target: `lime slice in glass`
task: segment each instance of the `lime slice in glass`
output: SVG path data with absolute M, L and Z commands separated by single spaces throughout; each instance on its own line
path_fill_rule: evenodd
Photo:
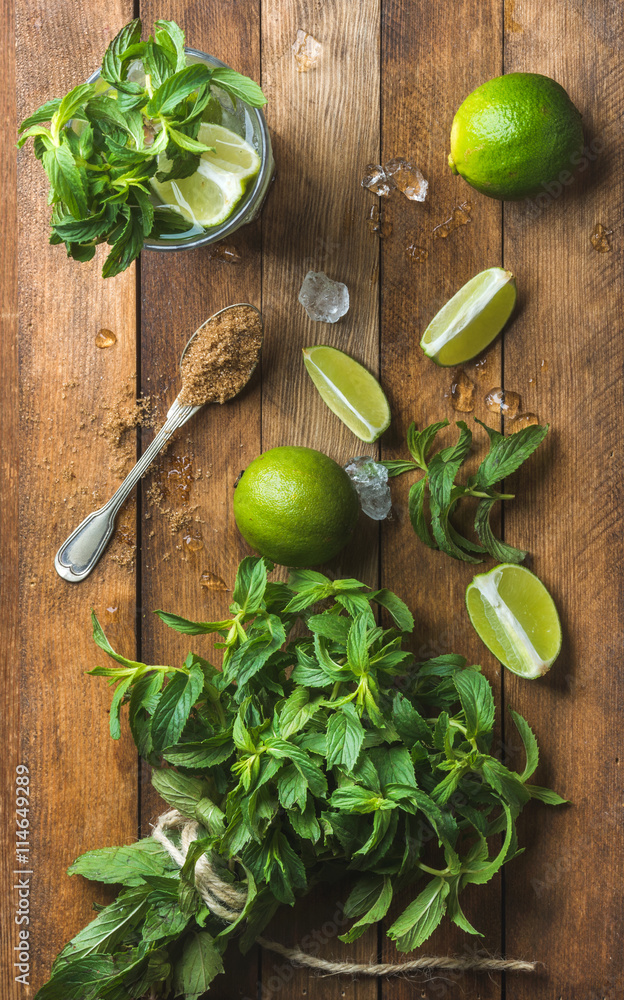
M 455 366 L 470 360 L 485 350 L 500 332 L 510 316 L 516 301 L 516 281 L 511 272 L 495 267 L 481 272 L 469 281 L 444 305 L 429 324 L 420 342 L 424 353 L 441 366 Z
M 257 174 L 260 166 L 260 158 L 252 146 L 234 132 L 215 124 L 203 124 L 200 128 L 198 138 L 200 142 L 213 147 L 217 151 L 202 153 L 196 173 L 188 177 L 161 182 L 155 178 L 151 179 L 152 187 L 163 205 L 179 212 L 191 222 L 203 227 L 212 227 L 222 224 L 232 213 L 244 194 L 245 188 L 250 179 Z M 162 154 L 159 158 L 159 171 L 166 172 L 171 168 L 171 162 Z
M 551 596 L 538 578 L 525 567 L 512 564 L 500 564 L 487 573 L 475 576 L 466 591 L 466 603 L 471 622 L 481 639 L 500 662 L 514 673 L 530 679 L 541 676 L 549 670 L 561 650 L 562 637 L 559 617 Z
M 203 154 L 203 159 L 245 181 L 250 179 L 258 173 L 261 164 L 260 157 L 256 150 L 240 136 L 219 124 L 209 123 L 204 122 L 200 127 L 197 138 L 201 143 L 214 148 L 217 152 Z
M 370 372 L 347 354 L 332 347 L 320 345 L 303 349 L 305 367 L 325 403 L 360 440 L 369 443 L 375 442 L 389 426 L 391 417 L 389 405 L 381 386 Z

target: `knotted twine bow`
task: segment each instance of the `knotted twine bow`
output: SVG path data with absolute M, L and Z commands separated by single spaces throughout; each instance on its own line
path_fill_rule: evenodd
M 324 975 L 346 975 L 376 977 L 383 978 L 431 970 L 488 972 L 492 971 L 515 972 L 535 972 L 538 963 L 519 960 L 510 960 L 486 956 L 473 958 L 458 956 L 429 956 L 398 963 L 365 964 L 330 961 L 258 936 L 256 940 L 260 946 L 287 959 L 293 964 L 313 969 Z M 227 923 L 232 923 L 240 917 L 246 903 L 247 895 L 246 890 L 222 880 L 211 864 L 207 855 L 203 854 L 195 864 L 195 886 L 210 912 Z M 178 810 L 173 809 L 160 816 L 152 835 L 167 851 L 178 867 L 182 868 L 190 845 L 198 839 L 200 827 L 196 821 L 186 819 Z M 166 834 L 171 830 L 180 831 L 180 849 L 175 845 Z

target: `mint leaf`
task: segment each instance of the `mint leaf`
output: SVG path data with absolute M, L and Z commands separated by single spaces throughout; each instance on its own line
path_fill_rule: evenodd
M 397 951 L 408 952 L 417 948 L 430 936 L 441 921 L 446 909 L 446 898 L 449 892 L 449 885 L 447 881 L 441 878 L 434 878 L 391 926 L 388 932 L 388 937 L 395 941 Z
M 455 478 L 461 466 L 471 449 L 472 435 L 464 421 L 458 421 L 457 425 L 460 429 L 460 437 L 455 446 L 444 449 L 432 458 L 429 464 L 429 487 L 432 498 L 443 512 L 449 507 Z
M 475 418 L 476 422 L 480 424 L 487 432 L 490 438 L 491 448 L 481 465 L 477 474 L 477 484 L 481 487 L 491 487 L 516 471 L 531 454 L 535 451 L 547 434 L 550 425 L 535 425 L 524 428 L 517 433 L 510 435 L 506 437 Z
M 430 548 L 434 549 L 438 547 L 431 537 L 425 514 L 425 499 L 427 483 L 427 479 L 423 478 L 412 485 L 410 489 L 408 500 L 408 509 L 410 520 L 415 532 L 422 542 Z
M 346 704 L 330 717 L 327 730 L 327 766 L 331 768 L 337 764 L 343 766 L 349 770 L 354 767 L 358 758 L 364 738 L 364 730 L 355 710 L 351 704 Z
M 484 779 L 513 810 L 520 810 L 530 798 L 529 787 L 524 785 L 520 778 L 513 772 L 508 771 L 497 759 L 489 757 L 482 765 L 481 770 Z
M 526 721 L 520 714 L 510 708 L 510 713 L 522 739 L 526 755 L 526 762 L 525 767 L 519 776 L 521 781 L 526 781 L 535 771 L 539 762 L 539 753 L 537 741 L 535 735 Z
M 229 619 L 215 622 L 195 622 L 167 612 L 157 610 L 156 613 L 167 626 L 181 633 L 192 635 L 208 634 L 219 632 L 227 631 L 230 627 L 232 623 Z
M 391 879 L 387 876 L 377 877 L 373 880 L 369 879 L 365 880 L 367 894 L 374 896 L 371 903 L 360 919 L 345 934 L 339 935 L 339 939 L 346 943 L 350 943 L 361 937 L 370 926 L 379 922 L 384 918 L 392 902 L 393 890 Z M 345 906 L 345 915 L 353 915 L 355 905 L 354 894 L 357 890 L 353 890 Z M 364 896 L 360 887 L 358 891 L 358 907 L 360 906 Z M 371 886 L 373 882 L 377 884 L 377 892 L 371 891 Z M 351 914 L 346 913 L 351 900 Z
M 146 114 L 150 116 L 167 115 L 174 111 L 179 104 L 186 98 L 203 86 L 210 83 L 215 72 L 203 64 L 194 64 L 179 71 L 169 78 L 159 87 L 155 91 L 146 107 Z
M 477 670 L 464 670 L 455 674 L 453 678 L 466 719 L 467 738 L 474 738 L 491 732 L 493 727 L 495 711 L 494 700 L 491 687 L 485 676 Z
M 102 78 L 113 85 L 125 79 L 125 70 L 122 56 L 131 45 L 137 44 L 140 40 L 142 28 L 141 20 L 137 18 L 131 21 L 122 28 L 109 45 L 103 59 L 101 71 Z
M 169 126 L 167 131 L 169 139 L 177 145 L 181 149 L 194 154 L 201 154 L 205 152 L 216 152 L 216 148 L 207 145 L 187 135 L 181 131 Z
M 204 676 L 199 664 L 193 664 L 189 674 L 177 673 L 164 689 L 153 714 L 151 730 L 154 751 L 158 753 L 177 742 L 188 719 L 191 710 L 203 688 Z
M 65 143 L 46 150 L 42 161 L 50 182 L 52 203 L 62 203 L 76 219 L 85 219 L 88 214 L 88 206 L 81 176 L 69 147 Z
M 252 614 L 258 611 L 261 606 L 267 583 L 267 562 L 261 557 L 245 557 L 240 563 L 236 577 L 233 593 L 233 601 L 236 606 L 236 611 L 240 611 L 246 614 Z
M 532 798 L 549 805 L 561 805 L 568 804 L 569 800 L 562 797 L 557 793 L 550 789 L 544 788 L 540 786 L 530 784 L 526 786 L 527 790 Z
M 26 130 L 34 126 L 47 122 L 51 122 L 52 118 L 57 111 L 61 103 L 61 99 L 57 98 L 48 101 L 41 105 L 39 109 L 23 121 L 18 128 L 18 132 L 22 133 Z
M 215 83 L 232 96 L 238 98 L 252 107 L 261 107 L 267 103 L 266 99 L 259 85 L 252 80 L 227 67 L 217 67 L 213 70 L 212 78 Z
M 475 530 L 483 546 L 490 555 L 499 562 L 514 563 L 522 563 L 528 552 L 514 547 L 496 538 L 491 527 L 490 518 L 492 510 L 497 498 L 480 500 L 475 518 Z
M 402 460 L 384 460 L 380 463 L 388 470 L 389 479 L 407 472 L 415 470 L 418 466 L 414 462 Z
M 399 629 L 404 632 L 412 632 L 414 628 L 414 618 L 406 604 L 394 593 L 385 588 L 371 594 L 369 598 L 385 608 L 391 615 Z
M 198 1000 L 208 989 L 212 981 L 216 976 L 224 971 L 221 955 L 215 944 L 211 935 L 206 931 L 191 934 L 186 941 L 181 956 L 175 964 L 174 968 L 173 985 L 176 996 L 184 995 L 185 1000 Z
M 427 460 L 428 454 L 439 431 L 450 424 L 447 418 L 443 421 L 432 424 L 420 431 L 417 430 L 415 423 L 412 423 L 408 429 L 407 436 L 407 446 L 415 461 L 418 467 L 424 471 L 427 471 Z
M 57 143 L 62 128 L 70 122 L 95 94 L 95 84 L 81 84 L 76 87 L 65 96 L 60 102 L 51 119 L 50 131 L 53 138 Z
M 78 874 L 88 879 L 110 884 L 118 883 L 129 887 L 142 885 L 145 875 L 162 875 L 175 869 L 175 864 L 165 849 L 150 836 L 125 847 L 112 847 L 89 851 L 78 858 L 68 869 L 68 875 Z
M 235 746 L 229 729 L 215 736 L 199 742 L 184 742 L 174 746 L 166 747 L 162 752 L 163 758 L 174 765 L 196 770 L 207 770 L 228 760 L 235 751 Z
M 184 48 L 185 36 L 183 31 L 175 22 L 161 19 L 155 22 L 155 40 L 168 54 L 172 67 L 176 72 L 184 68 L 186 62 L 186 58 Z

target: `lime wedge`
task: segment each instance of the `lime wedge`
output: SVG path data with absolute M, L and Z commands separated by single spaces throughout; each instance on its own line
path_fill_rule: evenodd
M 441 366 L 455 366 L 470 360 L 486 349 L 500 332 L 510 316 L 516 301 L 516 281 L 511 272 L 495 267 L 481 272 L 470 280 L 443 306 L 430 323 L 421 340 L 421 346 L 425 354 Z
M 179 212 L 192 223 L 204 227 L 214 227 L 226 221 L 242 198 L 247 183 L 259 170 L 260 158 L 252 146 L 234 132 L 215 124 L 201 124 L 198 137 L 199 141 L 216 149 L 216 153 L 208 152 L 202 154 L 197 171 L 188 177 L 161 182 L 152 177 L 151 184 L 163 205 Z M 171 162 L 162 154 L 159 158 L 159 170 L 164 172 L 170 170 Z
M 560 621 L 552 598 L 540 580 L 525 567 L 512 564 L 500 564 L 487 573 L 475 576 L 466 591 L 466 603 L 471 622 L 481 639 L 500 662 L 514 673 L 530 679 L 541 676 L 548 671 L 560 652 L 562 640 Z
M 360 440 L 369 443 L 376 441 L 389 425 L 391 417 L 389 405 L 381 386 L 370 372 L 343 351 L 327 346 L 319 345 L 303 349 L 305 367 L 325 403 Z

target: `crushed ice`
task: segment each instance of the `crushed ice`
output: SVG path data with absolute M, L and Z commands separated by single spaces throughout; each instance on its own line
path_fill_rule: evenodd
M 354 484 L 359 496 L 362 509 L 365 514 L 375 520 L 382 520 L 388 517 L 391 509 L 391 499 L 387 468 L 369 456 L 358 456 L 351 459 L 344 468 Z
M 305 309 L 310 319 L 316 322 L 334 323 L 347 313 L 349 306 L 349 292 L 347 287 L 344 283 L 332 280 L 325 273 L 309 271 L 306 275 L 299 294 L 298 299 Z
M 366 173 L 362 181 L 362 186 L 381 197 L 388 197 L 394 189 L 400 190 L 409 200 L 424 202 L 428 191 L 428 184 L 421 172 L 411 161 L 404 158 L 394 158 L 383 166 L 379 164 L 367 164 Z

